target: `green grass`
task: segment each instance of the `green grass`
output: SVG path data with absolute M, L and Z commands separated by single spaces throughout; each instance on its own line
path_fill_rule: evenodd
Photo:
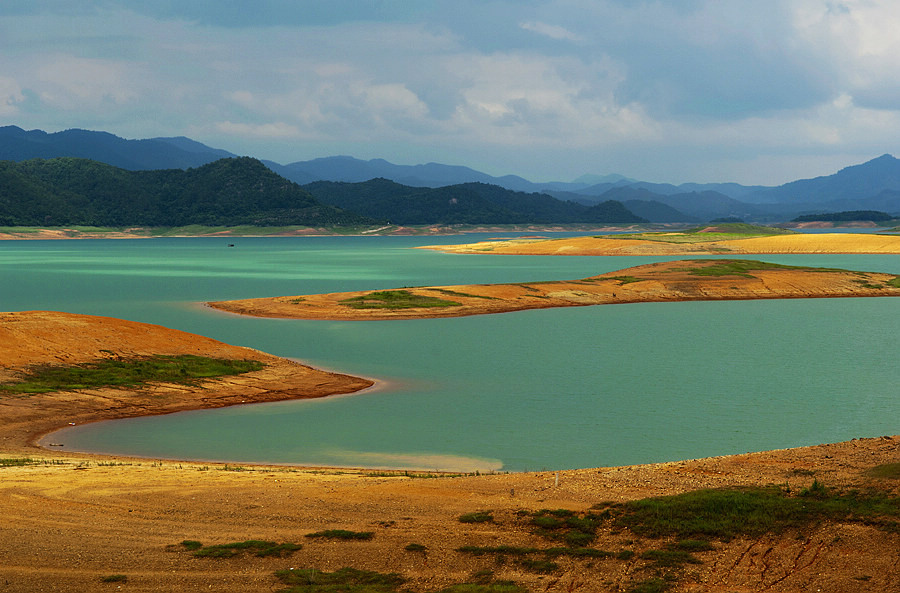
M 0 385 L 0 392 L 15 393 L 36 393 L 105 387 L 136 387 L 153 382 L 170 382 L 182 384 L 194 384 L 203 379 L 240 374 L 262 369 L 265 365 L 259 361 L 220 359 L 191 355 L 172 356 L 157 355 L 152 357 L 129 359 L 106 359 L 74 366 L 40 365 L 30 367 L 16 383 Z
M 215 558 L 230 558 L 236 556 L 245 551 L 252 552 L 258 557 L 266 557 L 271 556 L 284 557 L 302 548 L 301 544 L 285 543 L 279 543 L 261 540 L 249 540 L 238 542 L 205 546 L 200 542 L 195 540 L 184 540 L 181 544 L 185 549 L 192 552 L 194 557 Z
M 121 574 L 116 574 L 112 575 L 101 577 L 101 582 L 108 583 L 125 583 L 128 579 L 127 575 Z
M 404 549 L 411 552 L 426 552 L 428 548 L 425 545 L 416 543 L 411 543 L 406 545 Z
M 678 232 L 653 232 L 598 236 L 598 238 L 625 239 L 636 239 L 672 243 L 693 243 L 715 241 L 731 240 L 796 233 L 792 230 L 741 223 L 716 223 L 688 229 Z M 712 229 L 708 231 L 704 229 Z
M 603 518 L 601 514 L 589 513 L 577 514 L 566 509 L 554 510 L 543 509 L 532 514 L 530 524 L 537 528 L 534 534 L 550 539 L 562 542 L 571 547 L 582 547 L 592 542 L 596 537 L 596 531 L 602 522 Z
M 792 496 L 776 487 L 714 490 L 700 490 L 673 496 L 650 498 L 621 504 L 612 508 L 613 524 L 645 537 L 716 538 L 727 540 L 739 536 L 755 537 L 768 533 L 779 533 L 789 529 L 800 529 L 824 520 L 858 521 L 896 529 L 900 515 L 900 498 L 891 498 L 877 494 L 865 495 L 857 492 L 834 493 L 815 481 L 811 487 L 802 491 L 800 496 Z
M 308 568 L 280 570 L 276 572 L 276 577 L 284 584 L 290 587 L 282 593 L 388 593 L 396 591 L 405 583 L 405 579 L 397 573 L 390 573 L 386 574 L 345 567 L 331 573 Z
M 480 546 L 469 545 L 456 548 L 458 552 L 470 554 L 475 556 L 492 555 L 504 555 L 519 556 L 542 552 L 539 548 L 504 545 L 496 546 Z
M 352 540 L 371 540 L 374 536 L 374 532 L 361 532 L 339 529 L 333 529 L 307 534 L 306 537 L 311 538 L 331 539 Z
M 458 517 L 459 522 L 464 523 L 479 523 L 494 522 L 492 511 L 479 511 L 477 512 L 467 513 Z
M 686 564 L 698 564 L 703 563 L 689 552 L 684 550 L 670 549 L 661 550 L 653 549 L 643 552 L 640 556 L 642 559 L 651 561 L 650 568 L 671 568 L 680 567 Z
M 484 295 L 479 295 L 468 293 L 461 292 L 448 289 L 432 288 L 428 290 L 434 291 L 450 296 L 477 298 L 489 300 L 499 300 L 495 297 Z
M 811 270 L 832 270 L 824 268 L 811 268 L 800 266 L 792 266 L 752 260 L 734 259 L 723 260 L 703 259 L 697 259 L 698 263 L 712 263 L 714 265 L 672 269 L 673 272 L 678 271 L 688 272 L 698 276 L 726 276 L 733 275 L 745 277 L 752 277 L 751 271 L 757 270 L 780 269 Z
M 867 471 L 866 475 L 870 477 L 885 479 L 900 479 L 900 463 L 889 463 L 876 466 Z
M 886 284 L 892 287 L 896 288 L 900 288 L 900 276 L 899 276 L 887 281 L 887 283 Z
M 309 568 L 280 570 L 275 573 L 281 583 L 289 587 L 280 593 L 393 593 L 399 591 L 406 581 L 402 576 L 396 573 L 381 573 L 345 567 L 333 572 L 327 572 Z M 491 571 L 477 573 L 471 577 L 470 582 L 452 584 L 436 593 L 527 593 L 526 589 L 511 581 L 494 580 Z
M 387 309 L 391 310 L 400 309 L 446 307 L 461 306 L 461 303 L 429 296 L 417 295 L 405 290 L 392 290 L 388 291 L 379 291 L 339 301 L 344 305 L 354 309 Z

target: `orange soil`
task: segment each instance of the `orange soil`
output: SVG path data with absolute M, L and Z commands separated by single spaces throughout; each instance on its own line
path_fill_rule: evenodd
M 35 364 L 78 364 L 111 357 L 129 358 L 157 354 L 173 355 L 192 354 L 218 358 L 259 360 L 267 365 L 263 370 L 205 382 L 198 386 L 163 384 L 140 390 L 95 389 L 24 396 L 0 396 L 0 452 L 36 449 L 35 440 L 43 434 L 72 422 L 81 423 L 97 420 L 145 415 L 246 403 L 325 396 L 332 394 L 354 392 L 372 385 L 372 381 L 318 370 L 255 350 L 233 346 L 208 338 L 158 326 L 110 318 L 54 312 L 33 311 L 0 314 L 0 381 L 10 381 L 22 367 Z
M 889 235 L 837 233 L 816 234 L 790 234 L 732 240 L 689 243 L 670 243 L 638 239 L 615 239 L 607 236 L 536 240 L 522 239 L 491 241 L 469 244 L 432 246 L 422 248 L 457 253 L 477 253 L 531 255 L 613 255 L 620 256 L 643 255 L 658 256 L 712 254 L 735 254 L 843 253 L 873 254 L 877 253 L 894 254 L 900 253 L 900 235 Z
M 340 302 L 346 299 L 366 295 L 371 291 L 247 299 L 208 303 L 211 307 L 234 313 L 263 317 L 360 320 L 453 317 L 543 308 L 660 301 L 716 300 L 869 296 L 900 296 L 900 288 L 887 285 L 895 276 L 887 274 L 811 269 L 795 269 L 781 268 L 753 270 L 750 277 L 737 275 L 719 276 L 700 276 L 691 274 L 689 270 L 715 265 L 722 260 L 686 260 L 644 265 L 580 280 L 486 285 L 463 285 L 404 289 L 414 294 L 458 302 L 459 306 L 399 309 L 353 309 Z
M 867 476 L 871 467 L 900 461 L 900 437 L 879 437 L 794 449 L 640 466 L 422 479 L 391 473 L 157 461 L 40 451 L 31 445 L 35 436 L 66 423 L 253 401 L 351 391 L 369 385 L 368 381 L 321 372 L 258 352 L 151 325 L 61 313 L 29 312 L 0 314 L 0 366 L 7 377 L 26 364 L 42 362 L 78 363 L 100 357 L 183 353 L 262 360 L 269 365 L 262 371 L 205 383 L 203 390 L 165 384 L 139 390 L 92 390 L 31 396 L 0 396 L 0 590 L 18 593 L 122 591 L 217 591 L 223 593 L 268 592 L 281 589 L 273 571 L 294 567 L 331 571 L 344 567 L 402 574 L 410 591 L 435 591 L 470 579 L 476 571 L 492 571 L 496 578 L 514 580 L 530 590 L 550 593 L 623 591 L 657 574 L 640 553 L 672 542 L 638 537 L 627 531 L 600 528 L 594 549 L 634 551 L 630 559 L 557 558 L 558 569 L 544 575 L 519 563 L 515 557 L 475 556 L 458 551 L 462 545 L 548 547 L 559 545 L 536 536 L 521 513 L 545 508 L 584 511 L 601 501 L 623 501 L 709 488 L 778 484 L 797 489 L 809 486 L 814 478 L 834 488 L 874 489 L 900 495 L 900 480 Z M 672 592 L 783 592 L 832 591 L 866 593 L 894 591 L 900 579 L 900 534 L 855 521 L 828 521 L 778 534 L 713 542 L 715 549 L 695 554 L 703 563 L 667 570 L 677 579 Z M 304 547 L 287 558 L 259 558 L 247 553 L 230 559 L 194 558 L 179 544 L 183 539 L 218 544 L 252 539 L 300 543 Z M 327 528 L 374 532 L 371 541 L 324 541 L 304 536 Z M 485 524 L 461 524 L 460 514 L 490 509 L 496 521 Z M 2 461 L 25 456 L 32 463 L 11 467 Z M 411 542 L 426 546 L 424 553 L 405 550 Z M 125 575 L 127 582 L 102 582 L 111 575 Z

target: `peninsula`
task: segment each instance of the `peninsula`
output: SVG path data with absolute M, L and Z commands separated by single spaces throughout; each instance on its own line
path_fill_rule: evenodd
M 742 224 L 724 223 L 680 231 L 588 236 L 552 239 L 536 237 L 488 241 L 466 244 L 426 246 L 421 248 L 454 253 L 475 254 L 637 256 L 720 255 L 781 254 L 900 254 L 900 234 L 842 233 L 799 233 L 788 230 Z
M 545 308 L 643 302 L 843 297 L 900 296 L 900 278 L 894 275 L 820 268 L 787 266 L 750 260 L 710 259 L 706 260 L 687 260 L 648 264 L 578 280 L 503 284 L 461 285 L 246 299 L 208 303 L 211 307 L 229 312 L 260 317 L 349 320 L 404 319 L 466 316 Z
M 36 436 L 70 423 L 223 405 L 350 392 L 366 387 L 369 381 L 319 371 L 263 353 L 156 326 L 106 318 L 48 312 L 0 313 L 0 530 L 12 545 L 0 546 L 0 588 L 21 593 L 53 590 L 92 593 L 105 590 L 254 592 L 359 590 L 384 592 L 505 593 L 588 591 L 844 591 L 856 593 L 890 591 L 900 579 L 896 553 L 900 540 L 900 437 L 883 436 L 793 449 L 635 466 L 485 475 L 290 467 L 142 459 L 37 449 Z M 175 359 L 214 362 L 217 376 L 159 380 L 151 378 Z M 120 386 L 88 386 L 85 371 L 105 370 L 114 381 L 139 366 Z M 636 284 L 623 275 L 617 288 Z

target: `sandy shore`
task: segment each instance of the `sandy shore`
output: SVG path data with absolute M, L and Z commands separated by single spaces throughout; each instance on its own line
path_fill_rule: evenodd
M 455 306 L 394 309 L 354 309 L 342 301 L 367 295 L 368 291 L 261 298 L 213 302 L 208 306 L 233 313 L 262 317 L 351 320 L 400 319 L 451 317 L 508 312 L 531 309 L 625 303 L 698 300 L 729 300 L 834 297 L 900 296 L 900 287 L 887 284 L 896 279 L 895 275 L 809 268 L 774 268 L 749 270 L 746 274 L 731 274 L 720 276 L 700 276 L 692 272 L 722 264 L 721 260 L 686 260 L 644 265 L 579 280 L 482 285 L 461 285 L 403 289 L 415 295 L 453 301 Z
M 667 242 L 663 240 L 619 239 L 608 236 L 591 236 L 556 239 L 518 239 L 491 241 L 467 244 L 427 246 L 421 248 L 456 253 L 476 254 L 480 253 L 522 255 L 602 255 L 631 256 L 635 255 L 666 256 L 709 254 L 722 255 L 817 253 L 900 254 L 900 235 L 888 235 L 857 233 L 822 233 L 818 234 L 791 234 L 724 240 L 689 242 Z
M 658 575 L 641 553 L 665 547 L 668 542 L 638 537 L 627 531 L 601 526 L 593 549 L 635 552 L 629 557 L 603 559 L 563 557 L 545 574 L 511 557 L 475 556 L 459 551 L 462 546 L 523 546 L 545 548 L 555 545 L 535 534 L 522 514 L 545 508 L 582 512 L 603 501 L 622 501 L 708 488 L 773 484 L 798 490 L 817 480 L 833 488 L 875 489 L 900 495 L 900 479 L 869 477 L 870 468 L 900 461 L 900 437 L 878 437 L 795 449 L 639 466 L 514 474 L 424 477 L 396 473 L 152 461 L 35 450 L 33 438 L 51 428 L 96 419 L 350 391 L 367 386 L 369 381 L 319 371 L 255 351 L 160 327 L 111 319 L 45 312 L 0 313 L 0 358 L 5 376 L 33 362 L 77 363 L 101 357 L 183 353 L 262 360 L 268 365 L 265 370 L 209 383 L 201 390 L 165 385 L 143 390 L 95 390 L 32 396 L 0 396 L 0 592 L 178 591 L 267 592 L 282 589 L 273 572 L 293 567 L 332 571 L 344 567 L 402 574 L 410 591 L 432 591 L 470 580 L 475 572 L 491 571 L 496 578 L 514 580 L 532 592 L 623 591 Z M 818 523 L 782 534 L 714 542 L 714 549 L 695 554 L 702 563 L 668 571 L 676 591 L 706 592 L 797 591 L 884 592 L 900 583 L 900 534 L 856 521 Z M 228 559 L 195 558 L 179 543 L 187 539 L 218 545 L 254 539 L 303 544 L 302 549 L 285 558 L 257 557 L 247 552 Z M 362 541 L 308 539 L 305 535 L 327 529 L 372 532 L 372 540 Z M 476 511 L 492 511 L 493 523 L 465 524 L 457 517 Z M 411 542 L 425 549 L 406 550 Z
M 36 441 L 44 434 L 72 423 L 82 424 L 93 421 L 225 406 L 243 403 L 267 402 L 356 392 L 374 384 L 370 380 L 322 371 L 252 349 L 233 346 L 208 338 L 159 326 L 110 318 L 41 311 L 0 313 L 0 381 L 11 380 L 19 369 L 32 364 L 78 364 L 111 357 L 129 358 L 157 354 L 173 355 L 192 354 L 218 358 L 257 360 L 267 365 L 259 371 L 219 379 L 194 386 L 164 384 L 141 390 L 96 389 L 23 396 L 3 395 L 0 399 L 0 452 L 37 451 Z

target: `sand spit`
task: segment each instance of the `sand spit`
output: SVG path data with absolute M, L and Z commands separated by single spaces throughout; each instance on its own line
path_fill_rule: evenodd
M 522 255 L 562 255 L 667 256 L 709 254 L 721 255 L 818 253 L 825 254 L 851 253 L 858 254 L 900 254 L 900 235 L 890 235 L 855 233 L 837 233 L 805 234 L 799 233 L 726 240 L 670 243 L 660 240 L 630 239 L 618 239 L 607 236 L 591 236 L 556 239 L 515 239 L 453 245 L 425 246 L 420 248 L 456 253 L 476 254 L 480 253 Z
M 209 381 L 197 386 L 161 384 L 141 390 L 105 388 L 31 395 L 0 395 L 0 451 L 36 450 L 35 440 L 44 434 L 72 423 L 166 413 L 185 410 L 219 407 L 237 404 L 314 397 L 354 392 L 372 385 L 372 381 L 318 370 L 252 349 L 233 346 L 208 338 L 159 326 L 110 318 L 45 311 L 0 313 L 0 381 L 9 380 L 21 369 L 29 365 L 42 364 L 73 365 L 111 357 L 130 358 L 157 354 L 174 355 L 192 354 L 216 358 L 259 360 L 267 365 L 259 371 Z
M 461 285 L 403 289 L 413 295 L 452 301 L 459 304 L 452 306 L 389 309 L 377 308 L 355 309 L 341 302 L 370 294 L 366 291 L 209 302 L 210 307 L 234 313 L 262 317 L 350 320 L 405 319 L 466 316 L 545 308 L 643 302 L 833 297 L 900 296 L 895 275 L 810 268 L 773 267 L 757 262 L 749 263 L 746 271 L 740 263 L 733 274 L 706 276 L 695 273 L 722 267 L 726 262 L 747 260 L 684 260 L 645 265 L 578 280 L 486 285 Z

